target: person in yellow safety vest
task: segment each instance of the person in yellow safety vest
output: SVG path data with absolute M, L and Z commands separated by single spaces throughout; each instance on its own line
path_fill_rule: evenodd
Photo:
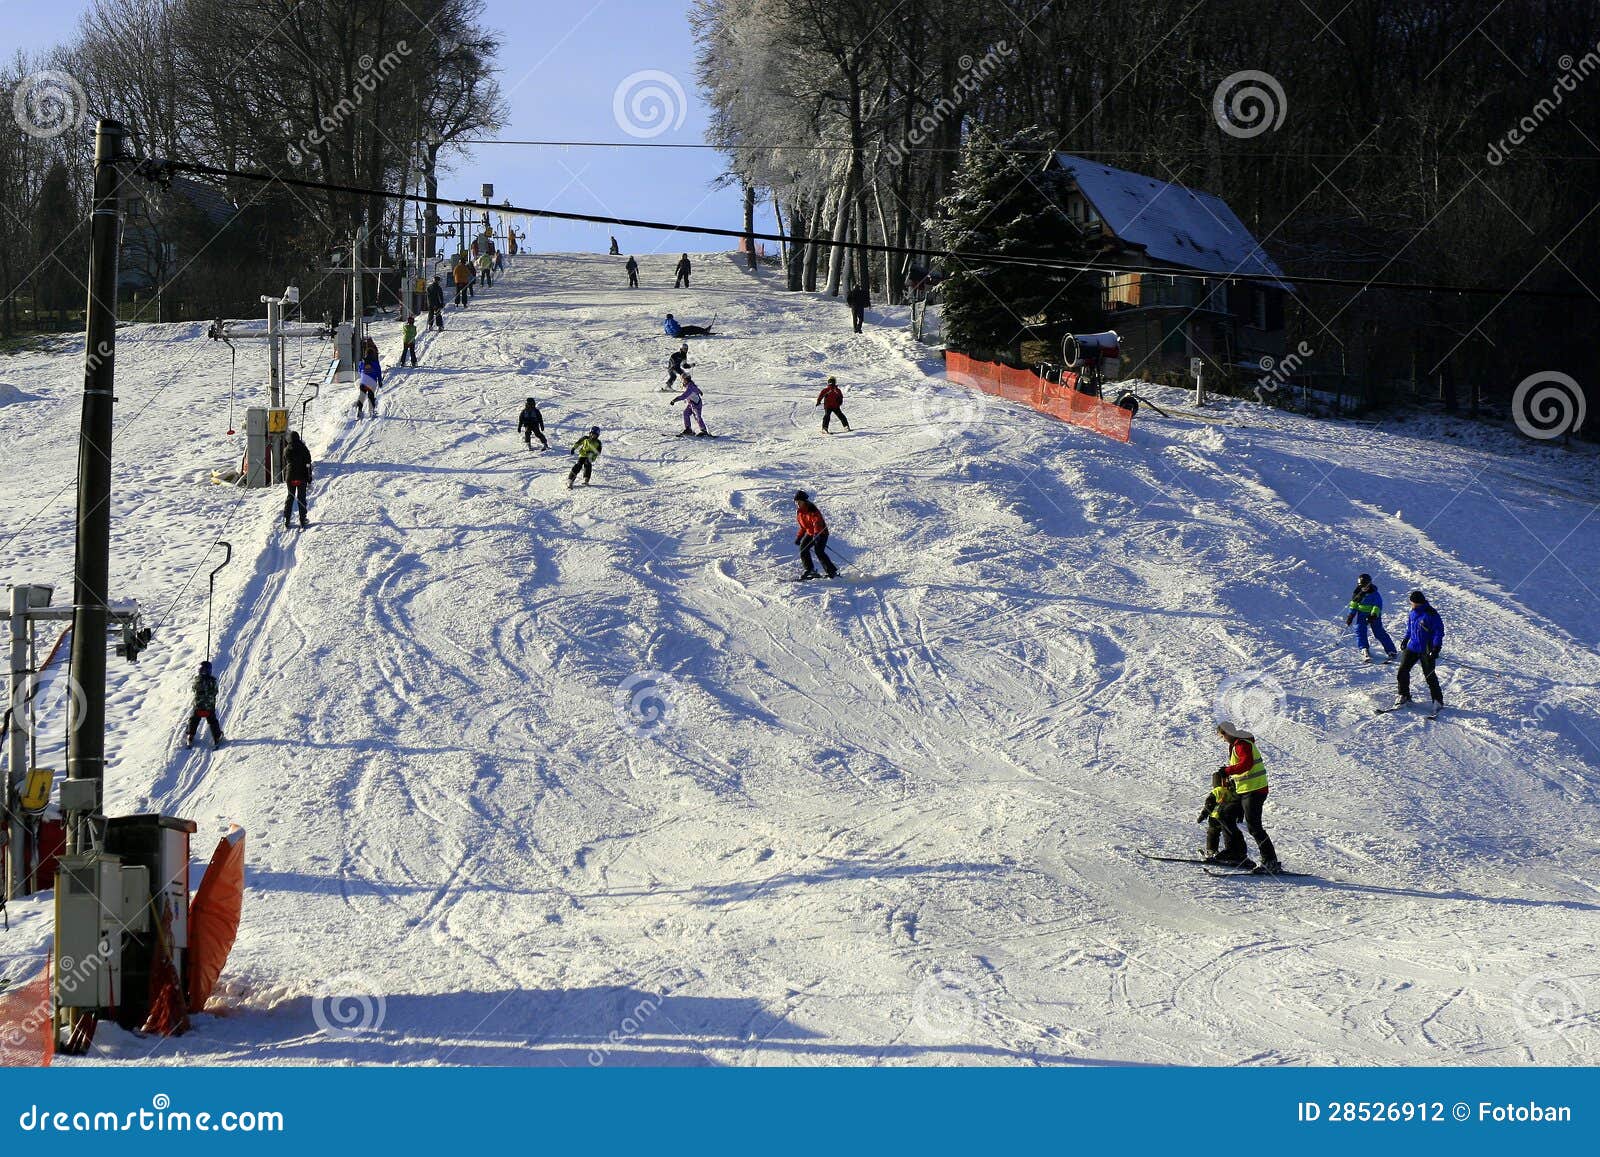
M 1272 842 L 1262 823 L 1262 811 L 1269 790 L 1265 764 L 1252 734 L 1227 722 L 1218 723 L 1217 733 L 1229 743 L 1229 761 L 1212 775 L 1212 787 L 1198 821 L 1207 823 L 1206 853 L 1208 860 L 1221 865 L 1251 867 L 1262 873 L 1274 874 L 1282 870 Z M 1260 858 L 1259 868 L 1248 859 L 1246 842 L 1239 828 L 1241 821 L 1256 843 Z

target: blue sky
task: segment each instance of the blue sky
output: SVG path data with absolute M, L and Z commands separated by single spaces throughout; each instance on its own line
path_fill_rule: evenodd
M 542 0 L 487 0 L 487 23 L 503 36 L 500 82 L 512 108 L 503 139 L 699 142 L 707 119 L 693 80 L 693 44 L 681 0 L 578 0 L 565 4 Z M 495 199 L 536 207 L 738 228 L 741 216 L 738 190 L 712 190 L 711 183 L 722 170 L 722 157 L 710 150 L 652 149 L 567 149 L 485 146 L 458 160 L 440 188 L 444 195 L 477 198 L 482 182 L 495 183 Z M 0 0 L 7 41 L 28 52 L 44 51 L 71 38 L 88 0 Z M 674 106 L 669 125 L 656 135 L 637 138 L 618 125 L 613 99 L 623 81 L 645 72 L 667 73 L 683 92 L 681 126 L 676 93 L 668 82 L 645 78 L 634 85 L 663 91 Z M 603 251 L 609 235 L 602 227 L 536 221 L 530 232 L 535 249 Z M 624 251 L 641 253 L 724 248 L 726 241 L 638 231 L 617 232 Z M 657 122 L 636 120 L 635 131 L 652 131 Z M 772 228 L 769 209 L 757 227 Z

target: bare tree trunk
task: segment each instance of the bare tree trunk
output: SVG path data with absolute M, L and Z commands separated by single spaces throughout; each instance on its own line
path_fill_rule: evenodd
M 755 187 L 747 182 L 743 190 L 744 237 L 747 253 L 747 267 L 752 271 L 757 268 L 757 257 L 754 236 Z
M 825 197 L 819 196 L 813 206 L 809 221 L 804 269 L 804 291 L 813 292 L 817 290 L 820 249 L 819 237 L 825 218 Z

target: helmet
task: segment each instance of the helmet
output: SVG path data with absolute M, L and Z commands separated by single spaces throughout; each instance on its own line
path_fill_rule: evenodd
M 1372 582 L 1370 574 L 1363 573 L 1358 576 L 1358 582 L 1363 583 L 1368 583 Z
M 536 405 L 536 399 L 532 396 L 526 398 L 526 405 L 531 407 Z
M 797 490 L 794 496 L 795 501 L 808 501 L 810 496 L 803 490 Z
M 827 380 L 827 384 L 830 386 L 836 385 L 836 378 L 830 375 Z
M 211 673 L 212 665 L 208 659 L 199 663 L 199 671 L 202 673 Z
M 597 436 L 601 433 L 600 427 L 596 426 L 591 427 L 590 434 Z

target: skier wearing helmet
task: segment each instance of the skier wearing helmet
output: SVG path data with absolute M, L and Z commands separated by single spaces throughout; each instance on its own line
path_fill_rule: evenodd
M 595 426 L 574 444 L 571 453 L 577 455 L 578 460 L 573 466 L 569 474 L 567 488 L 572 489 L 580 470 L 584 476 L 584 485 L 590 485 L 593 463 L 602 453 L 602 445 L 599 426 Z
M 818 508 L 809 498 L 807 492 L 800 490 L 795 493 L 796 514 L 799 532 L 794 543 L 800 548 L 800 557 L 805 570 L 798 576 L 801 581 L 817 578 L 818 574 L 812 559 L 813 551 L 829 578 L 837 577 L 837 568 L 826 552 L 829 530 Z

